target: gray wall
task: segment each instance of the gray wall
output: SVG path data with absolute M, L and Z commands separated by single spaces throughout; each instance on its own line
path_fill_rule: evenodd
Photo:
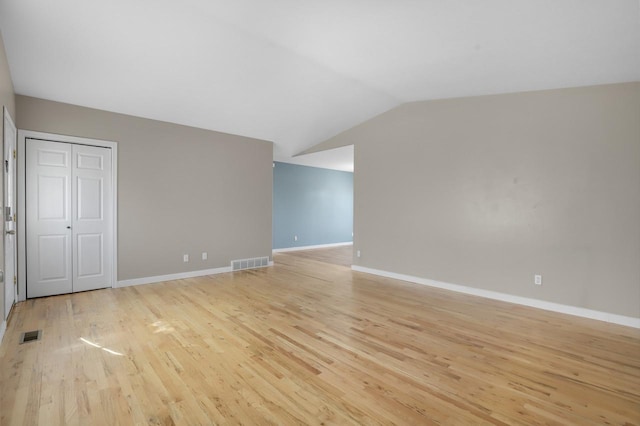
M 273 249 L 347 242 L 352 241 L 353 223 L 353 173 L 279 162 L 275 162 L 273 170 Z M 297 241 L 293 240 L 295 236 L 299 237 Z
M 623 315 L 640 318 L 640 83 L 632 83 L 405 104 L 327 141 L 332 146 L 355 144 L 355 231 L 354 250 L 361 250 L 362 258 L 353 258 L 356 265 Z M 533 285 L 533 274 L 543 274 L 543 286 Z
M 253 139 L 22 96 L 17 96 L 18 127 L 22 129 L 116 141 L 118 146 L 118 279 L 122 280 L 228 266 L 231 259 L 271 255 L 272 194 L 272 143 Z M 190 263 L 183 263 L 183 253 L 190 255 Z M 202 251 L 208 252 L 208 261 L 201 260 Z
M 15 111 L 15 99 L 14 90 L 2 37 L 0 33 L 0 110 L 2 106 L 6 106 L 15 123 L 16 118 Z M 6 314 L 4 311 L 4 283 L 0 283 L 0 312 L 2 316 L 0 319 L 0 324 L 4 319 Z M 4 239 L 3 237 L 0 246 L 0 264 L 4 265 Z M 0 138 L 3 142 L 4 134 L 4 119 L 2 119 L 0 126 L 2 136 Z M 4 188 L 4 173 L 0 173 L 0 188 Z M 2 205 L 0 211 L 4 211 L 4 198 L 0 196 L 0 205 Z M 4 217 L 0 215 L 2 223 L 2 235 L 4 235 Z M 0 148 L 0 157 L 4 157 L 4 152 L 4 148 Z M 2 163 L 4 163 L 4 158 L 2 158 Z M 1 142 L 0 146 L 4 146 Z M 1 267 L 4 271 L 4 266 Z M 0 111 L 0 114 L 4 113 Z
M 6 55 L 4 44 L 1 33 L 0 34 L 0 106 L 6 106 L 8 109 L 11 116 L 14 120 L 16 119 L 15 112 L 15 99 L 14 90 L 9 67 Z

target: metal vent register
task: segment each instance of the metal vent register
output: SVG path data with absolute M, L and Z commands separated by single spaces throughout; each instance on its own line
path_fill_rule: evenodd
M 35 330 L 33 331 L 23 332 L 20 337 L 20 344 L 27 343 L 33 341 L 41 340 L 42 330 Z
M 256 258 L 246 259 L 232 260 L 231 263 L 232 271 L 259 268 L 269 266 L 269 257 L 260 257 Z

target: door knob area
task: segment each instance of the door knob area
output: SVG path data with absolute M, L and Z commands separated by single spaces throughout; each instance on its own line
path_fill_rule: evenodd
M 15 235 L 15 230 L 7 230 L 6 233 L 7 234 L 11 235 Z

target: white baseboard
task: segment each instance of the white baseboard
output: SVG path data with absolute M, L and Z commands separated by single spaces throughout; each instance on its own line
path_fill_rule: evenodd
M 336 243 L 316 245 L 304 246 L 285 248 L 273 249 L 272 252 L 275 253 L 306 250 L 314 249 L 327 248 L 344 246 L 353 245 L 353 242 L 344 242 L 340 243 Z
M 225 273 L 232 272 L 231 265 L 227 267 L 222 267 L 211 269 L 201 270 L 159 276 L 146 277 L 140 278 L 118 281 L 114 287 L 116 288 L 141 285 L 176 280 Z M 268 266 L 272 266 L 275 264 L 270 260 Z
M 476 296 L 532 307 L 555 312 L 608 322 L 640 329 L 640 318 L 631 317 L 604 312 L 578 307 L 550 302 L 492 291 L 448 283 L 407 275 L 359 266 L 353 265 L 352 270 L 414 283 Z
M 158 276 L 146 277 L 126 280 L 118 281 L 115 287 L 124 287 L 148 284 L 196 277 L 231 272 L 231 266 L 223 267 L 211 269 L 194 271 Z
M 1 324 L 0 325 L 0 344 L 2 343 L 4 335 L 6 330 L 7 324 L 6 320 L 3 320 Z

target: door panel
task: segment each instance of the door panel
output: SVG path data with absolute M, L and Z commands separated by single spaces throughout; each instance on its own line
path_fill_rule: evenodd
M 104 269 L 102 234 L 86 234 L 78 236 L 78 277 L 87 277 L 98 276 L 102 274 Z
M 69 156 L 67 151 L 54 150 L 53 147 L 49 149 L 43 148 L 39 148 L 37 152 L 37 164 L 40 166 L 48 166 L 55 167 L 68 168 L 68 158 Z
M 38 272 L 42 282 L 61 280 L 65 280 L 70 278 L 69 273 L 67 253 L 69 245 L 69 235 L 43 235 L 39 236 L 37 249 L 39 257 Z
M 77 169 L 98 170 L 103 170 L 104 166 L 103 159 L 103 155 L 93 155 L 88 153 L 84 153 L 80 152 L 77 156 Z
M 41 174 L 37 176 L 38 208 L 38 220 L 42 221 L 53 220 L 68 220 L 69 216 L 68 211 L 68 178 L 65 176 L 50 176 Z
M 26 215 L 27 237 L 26 245 L 27 255 L 27 297 L 37 297 L 72 292 L 72 265 L 71 228 L 72 224 L 71 207 L 71 145 L 62 143 L 29 139 L 26 145 Z
M 111 150 L 107 148 L 79 145 L 73 145 L 73 167 L 74 185 L 72 185 L 73 209 L 73 236 L 74 240 L 73 257 L 73 291 L 82 291 L 108 287 L 112 286 L 112 256 L 111 237 L 113 230 L 112 207 Z
M 78 187 L 77 192 L 78 220 L 103 220 L 103 214 L 102 201 L 104 196 L 103 191 L 102 179 L 84 178 L 78 177 L 77 182 Z

